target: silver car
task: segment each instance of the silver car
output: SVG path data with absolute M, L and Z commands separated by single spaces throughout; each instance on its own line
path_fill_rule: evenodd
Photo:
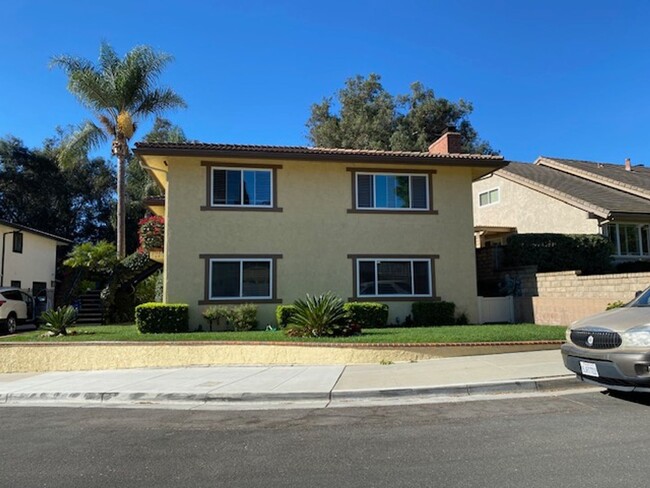
M 648 288 L 627 305 L 579 320 L 571 325 L 567 330 L 566 342 L 561 349 L 565 366 L 572 371 L 583 381 L 601 386 L 612 390 L 650 392 L 650 288 Z

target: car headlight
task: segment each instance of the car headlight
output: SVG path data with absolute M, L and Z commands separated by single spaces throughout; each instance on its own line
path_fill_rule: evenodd
M 571 334 L 572 330 L 571 327 L 568 327 L 565 332 L 566 343 L 567 342 L 571 342 Z
M 622 334 L 622 343 L 623 347 L 636 348 L 643 348 L 650 347 L 650 325 L 645 325 L 630 329 Z

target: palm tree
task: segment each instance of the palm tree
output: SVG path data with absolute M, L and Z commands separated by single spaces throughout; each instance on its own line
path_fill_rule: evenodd
M 186 106 L 184 100 L 171 89 L 155 87 L 157 80 L 163 69 L 173 58 L 168 54 L 156 52 L 149 46 L 137 46 L 120 59 L 113 48 L 106 43 L 101 43 L 98 65 L 84 59 L 65 55 L 54 57 L 50 65 L 62 68 L 68 76 L 68 90 L 76 96 L 82 104 L 93 112 L 99 124 L 89 120 L 82 123 L 66 142 L 59 156 L 63 165 L 72 163 L 81 155 L 110 139 L 112 146 L 112 155 L 117 158 L 117 254 L 119 258 L 125 257 L 125 165 L 130 153 L 129 144 L 140 120 L 154 114 L 159 114 L 168 109 Z

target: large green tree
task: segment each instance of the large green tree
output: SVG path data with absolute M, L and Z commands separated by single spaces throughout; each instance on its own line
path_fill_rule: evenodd
M 380 75 L 371 74 L 366 78 L 359 75 L 347 80 L 344 87 L 334 96 L 312 105 L 310 117 L 307 122 L 310 142 L 316 146 L 327 147 L 407 151 L 426 151 L 428 147 L 450 125 L 457 127 L 462 137 L 462 150 L 467 153 L 496 154 L 489 143 L 481 139 L 469 120 L 469 116 L 473 110 L 472 104 L 462 99 L 456 102 L 435 96 L 435 92 L 418 82 L 412 83 L 409 93 L 394 96 L 383 87 Z
M 168 54 L 157 52 L 148 46 L 137 46 L 121 58 L 109 44 L 101 43 L 98 64 L 82 58 L 65 55 L 54 57 L 51 64 L 64 70 L 68 77 L 68 88 L 82 104 L 93 112 L 96 121 L 85 121 L 68 141 L 60 155 L 63 164 L 74 164 L 81 154 L 87 153 L 88 149 L 98 147 L 107 140 L 111 142 L 112 155 L 117 158 L 117 257 L 124 257 L 126 253 L 125 229 L 126 219 L 125 185 L 126 164 L 130 153 L 129 143 L 141 119 L 171 109 L 185 106 L 183 99 L 171 89 L 156 87 L 159 76 L 173 58 Z
M 0 140 L 0 218 L 79 241 L 106 239 L 112 239 L 114 235 L 110 220 L 114 202 L 115 172 L 103 158 L 80 159 L 74 168 L 59 165 L 56 157 L 58 150 L 58 136 L 45 141 L 44 148 L 34 150 L 26 148 L 20 139 L 10 137 Z

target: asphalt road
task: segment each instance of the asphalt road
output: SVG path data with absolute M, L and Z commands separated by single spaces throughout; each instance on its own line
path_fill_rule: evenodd
M 650 398 L 615 397 L 593 392 L 576 395 L 493 400 L 458 403 L 392 407 L 226 412 L 139 409 L 0 407 L 0 487 L 193 487 L 325 487 L 332 488 L 355 487 L 636 487 L 648 485 L 650 449 Z

